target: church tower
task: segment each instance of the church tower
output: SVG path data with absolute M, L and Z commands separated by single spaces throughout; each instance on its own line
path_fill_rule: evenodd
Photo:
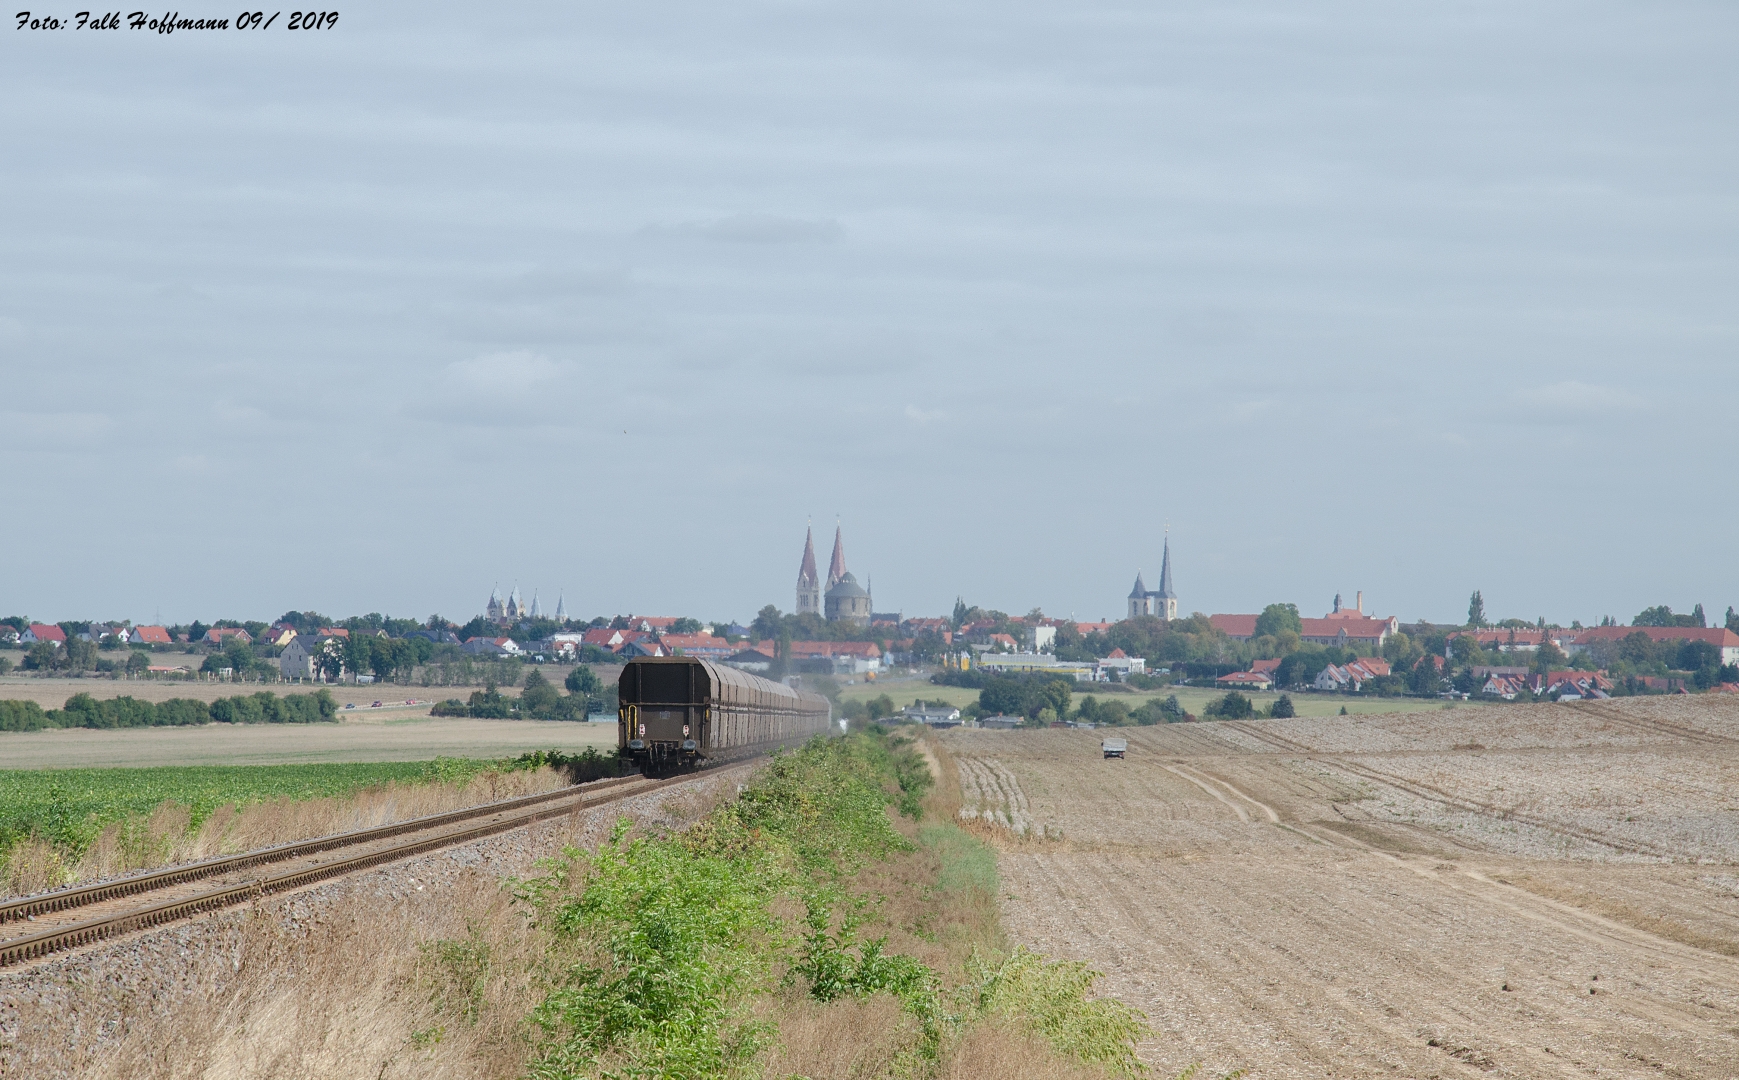
M 1153 602 L 1150 598 L 1152 594 L 1146 588 L 1142 575 L 1139 571 L 1128 600 L 1128 618 L 1132 619 L 1142 616 L 1155 614 Z
M 795 613 L 800 614 L 821 614 L 822 591 L 819 580 L 812 539 L 812 527 L 806 533 L 806 540 L 796 587 L 796 598 Z
M 842 528 L 836 525 L 836 534 L 827 581 L 827 588 L 832 589 L 847 573 L 843 551 Z
M 1153 614 L 1168 621 L 1175 620 L 1178 616 L 1177 597 L 1173 588 L 1169 554 L 1169 536 L 1165 540 L 1159 591 L 1152 594 L 1155 601 Z

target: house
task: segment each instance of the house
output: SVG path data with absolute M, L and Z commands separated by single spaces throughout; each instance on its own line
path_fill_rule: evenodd
M 665 633 L 657 636 L 667 655 L 682 655 L 705 659 L 723 659 L 739 651 L 739 646 L 732 644 L 722 637 L 709 634 L 679 634 Z
M 588 645 L 614 652 L 619 650 L 627 641 L 626 631 L 607 628 L 594 628 L 582 631 L 581 642 L 582 646 Z
M 288 680 L 317 680 L 322 678 L 319 661 L 321 657 L 329 654 L 338 658 L 342 657 L 342 648 L 335 639 L 297 636 L 288 643 L 278 657 L 281 676 Z M 345 672 L 340 658 L 336 677 L 341 678 Z
M 1399 630 L 1398 617 L 1378 618 L 1365 615 L 1362 609 L 1362 591 L 1356 609 L 1343 609 L 1340 596 L 1335 597 L 1333 610 L 1322 618 L 1302 618 L 1299 635 L 1301 642 L 1378 653 L 1385 641 Z M 1247 641 L 1255 639 L 1258 616 L 1253 614 L 1217 614 L 1208 616 L 1210 625 L 1235 640 Z
M 1499 697 L 1505 700 L 1512 700 L 1520 693 L 1528 689 L 1524 675 L 1494 674 L 1487 677 L 1481 688 L 1481 694 Z
M 923 723 L 934 728 L 948 728 L 960 726 L 963 722 L 960 710 L 952 706 L 940 705 L 907 706 L 901 710 L 904 718 L 909 721 Z
M 1092 633 L 1108 633 L 1112 628 L 1114 624 L 1104 620 L 1095 622 L 1078 622 L 1074 623 L 1077 634 L 1084 637 Z
M 1544 694 L 1562 701 L 1572 701 L 1584 699 L 1606 699 L 1613 685 L 1606 672 L 1566 671 L 1554 671 L 1541 675 L 1531 675 L 1527 681 L 1529 688 L 1537 694 Z
M 164 626 L 138 626 L 133 628 L 126 639 L 129 644 L 158 645 L 173 645 L 172 637 Z
M 656 657 L 668 655 L 655 635 L 647 634 L 642 634 L 627 642 L 619 651 L 619 655 L 630 658 L 641 657 Z
M 462 650 L 465 654 L 489 657 L 518 656 L 524 651 L 511 637 L 496 637 L 492 638 L 479 636 L 468 639 L 462 646 Z
M 1538 650 L 1544 642 L 1549 641 L 1558 648 L 1567 650 L 1577 632 L 1549 629 L 1543 630 L 1535 628 L 1507 628 L 1452 632 L 1448 637 L 1451 642 L 1459 638 L 1473 638 L 1483 651 L 1514 652 L 1532 652 Z
M 296 629 L 288 623 L 278 621 L 263 631 L 257 641 L 271 647 L 282 647 L 297 635 Z
M 461 641 L 455 633 L 450 630 L 433 630 L 423 629 L 410 632 L 405 636 L 409 638 L 421 638 L 437 645 L 447 644 L 456 645 L 462 645 Z
M 759 648 L 745 648 L 725 658 L 722 662 L 728 666 L 755 673 L 763 673 L 769 670 L 775 659 L 770 650 L 766 652 Z
M 351 635 L 348 629 L 336 627 L 323 627 L 316 630 L 316 637 L 323 638 L 332 637 L 347 638 Z
M 1391 674 L 1391 667 L 1386 661 L 1372 657 L 1368 657 L 1353 661 L 1344 666 L 1330 665 L 1319 674 L 1312 684 L 1315 689 L 1332 691 L 1341 690 L 1356 692 L 1362 690 L 1363 685 L 1377 678 Z
M 981 717 L 978 721 L 978 726 L 982 728 L 999 729 L 1007 730 L 1019 727 L 1024 721 L 1023 717 L 998 714 L 987 717 Z
M 1121 648 L 1114 648 L 1107 656 L 1098 660 L 1094 666 L 1094 674 L 1097 681 L 1125 681 L 1130 674 L 1143 674 L 1145 670 L 1145 659 L 1138 657 L 1128 657 Z
M 1273 678 L 1282 661 L 1279 657 L 1271 659 L 1255 660 L 1248 669 L 1253 673 L 1264 675 Z
M 924 634 L 951 635 L 952 629 L 951 619 L 943 618 L 918 617 L 905 620 L 902 625 L 906 632 L 915 636 Z
M 202 640 L 209 644 L 222 646 L 233 640 L 239 641 L 245 644 L 252 644 L 253 639 L 244 628 L 213 628 L 209 629 Z
M 1269 690 L 1272 686 L 1272 679 L 1267 675 L 1250 671 L 1239 671 L 1218 677 L 1215 681 L 1217 686 L 1233 689 Z
M 28 646 L 33 644 L 45 642 L 57 648 L 65 646 L 67 638 L 64 630 L 59 625 L 30 623 L 20 638 L 20 644 Z
M 1618 642 L 1635 633 L 1644 633 L 1654 642 L 1704 641 L 1714 646 L 1720 651 L 1720 663 L 1724 665 L 1739 665 L 1739 635 L 1725 628 L 1663 627 L 1607 627 L 1585 629 L 1573 639 L 1565 651 L 1573 656 L 1596 642 Z
M 640 617 L 628 616 L 627 621 L 629 630 L 650 634 L 656 634 L 667 631 L 679 621 L 680 617 Z
M 879 646 L 872 642 L 801 641 L 791 643 L 788 656 L 802 670 L 838 674 L 861 674 L 879 670 L 882 665 L 882 655 Z

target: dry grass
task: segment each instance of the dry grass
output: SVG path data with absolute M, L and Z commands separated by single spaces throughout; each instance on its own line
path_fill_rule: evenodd
M 1107 1073 L 1097 1068 L 1076 1063 L 1060 1055 L 1041 1039 L 1030 1037 L 1004 1027 L 986 1023 L 973 1028 L 945 1056 L 937 1075 L 944 1080 L 1105 1080 Z
M 42 1060 L 21 1062 L 30 1075 L 105 1078 L 377 1080 L 393 1077 L 476 1078 L 517 1076 L 526 1062 L 530 1045 L 518 1023 L 532 1005 L 542 944 L 494 882 L 474 876 L 424 900 L 383 905 L 358 892 L 300 926 L 289 926 L 276 909 L 260 908 L 228 921 L 198 953 L 198 965 L 173 993 L 140 994 L 102 979 L 72 984 L 66 1001 L 25 1003 L 20 1018 Z M 107 1026 L 121 1036 L 96 1040 L 80 1027 L 80 1015 L 112 1017 Z M 442 951 L 441 940 L 463 943 L 456 958 Z M 480 955 L 489 959 L 482 968 L 468 961 Z
M 139 870 L 172 865 L 314 837 L 361 829 L 559 788 L 568 782 L 561 772 L 545 769 L 479 774 L 466 783 L 391 783 L 347 797 L 296 801 L 281 799 L 240 808 L 223 806 L 193 830 L 189 808 L 172 803 L 161 804 L 145 819 L 111 824 L 82 857 L 68 864 L 52 846 L 41 840 L 24 841 L 13 849 L 0 883 L 8 895 L 23 895 L 66 884 L 104 879 Z

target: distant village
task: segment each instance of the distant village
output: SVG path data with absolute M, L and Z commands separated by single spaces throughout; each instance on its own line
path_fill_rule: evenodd
M 1337 595 L 1322 616 L 1306 616 L 1292 603 L 1271 604 L 1259 613 L 1182 614 L 1167 537 L 1156 589 L 1138 572 L 1120 620 L 1087 621 L 985 610 L 959 601 L 946 616 L 876 612 L 871 590 L 846 567 L 843 531 L 837 528 L 827 570 L 820 572 L 812 532 L 805 537 L 791 612 L 766 605 L 750 623 L 707 623 L 681 616 L 616 615 L 581 621 L 568 616 L 564 597 L 547 613 L 535 593 L 527 604 L 518 588 L 491 593 L 482 613 L 462 625 L 436 616 L 420 621 L 374 614 L 337 620 L 294 610 L 274 623 L 227 620 L 176 626 L 89 622 L 40 623 L 18 615 L 0 620 L 0 645 L 23 653 L 16 662 L 0 654 L 0 675 L 14 668 L 43 675 L 313 683 L 393 681 L 440 685 L 515 681 L 523 664 L 618 664 L 637 657 L 690 656 L 781 679 L 809 676 L 873 680 L 897 668 L 972 687 L 990 679 L 1056 679 L 1150 689 L 1179 683 L 1225 690 L 1561 701 L 1656 693 L 1739 693 L 1739 616 L 1728 607 L 1723 625 L 1710 626 L 1700 604 L 1688 615 L 1651 607 L 1623 625 L 1608 616 L 1600 625 L 1563 627 L 1515 619 L 1487 622 L 1482 595 L 1474 593 L 1463 625 L 1409 623 L 1368 612 L 1362 592 L 1348 605 Z

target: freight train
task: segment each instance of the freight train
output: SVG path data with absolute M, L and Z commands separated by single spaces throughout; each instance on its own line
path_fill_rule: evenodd
M 828 699 L 706 660 L 679 656 L 637 658 L 626 664 L 619 681 L 618 751 L 649 775 L 765 753 L 778 746 L 798 743 L 832 730 L 832 709 Z

